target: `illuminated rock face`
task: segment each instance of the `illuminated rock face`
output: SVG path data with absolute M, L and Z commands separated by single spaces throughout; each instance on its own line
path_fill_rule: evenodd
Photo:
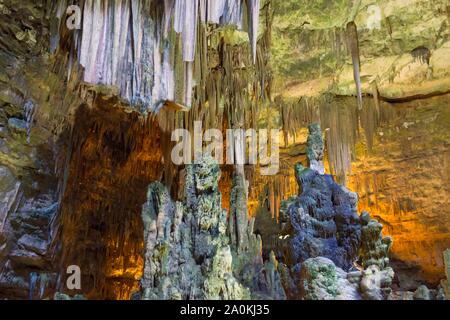
M 67 265 L 78 265 L 81 270 L 81 293 L 90 299 L 95 298 L 128 299 L 133 289 L 137 288 L 143 265 L 142 254 L 143 245 L 142 224 L 140 217 L 141 207 L 146 198 L 146 188 L 150 182 L 160 178 L 162 153 L 160 143 L 161 134 L 155 121 L 143 119 L 137 112 L 126 113 L 122 108 L 113 106 L 119 102 L 114 98 L 99 95 L 93 102 L 93 107 L 81 106 L 77 111 L 71 138 L 72 145 L 68 147 L 68 161 L 65 186 L 60 208 L 61 234 L 61 266 L 62 284 L 58 291 L 73 295 L 73 291 L 67 290 L 64 285 L 67 277 L 65 269 Z
M 333 144 L 337 141 L 341 144 L 345 154 L 350 155 L 345 134 L 361 126 L 366 136 L 374 132 L 373 153 L 366 152 L 371 146 L 371 138 L 367 137 L 363 143 L 357 145 L 347 186 L 351 190 L 359 194 L 358 211 L 367 210 L 384 225 L 383 233 L 394 238 L 391 254 L 391 261 L 395 267 L 399 285 L 406 289 L 414 289 L 424 282 L 435 287 L 443 276 L 444 265 L 441 252 L 450 246 L 450 216 L 448 206 L 449 188 L 448 110 L 450 83 L 449 78 L 450 46 L 450 26 L 448 0 L 434 1 L 431 8 L 429 1 L 417 0 L 397 1 L 381 0 L 371 5 L 363 4 L 353 11 L 335 1 L 328 7 L 333 15 L 323 15 L 323 6 L 326 2 L 314 2 L 308 5 L 297 1 L 287 1 L 285 6 L 280 8 L 281 16 L 275 17 L 274 25 L 287 20 L 298 10 L 303 11 L 309 24 L 300 32 L 292 31 L 288 25 L 274 32 L 274 45 L 282 54 L 274 57 L 276 69 L 285 79 L 292 79 L 292 85 L 286 85 L 281 94 L 286 100 L 309 102 L 297 106 L 286 112 L 285 130 L 295 131 L 290 124 L 297 118 L 295 114 L 307 115 L 312 98 L 330 91 L 339 95 L 357 95 L 357 87 L 354 80 L 352 57 L 346 46 L 344 25 L 348 21 L 354 20 L 358 33 L 361 90 L 370 98 L 364 99 L 359 121 L 345 121 L 343 116 L 331 124 L 328 137 Z M 375 100 L 396 102 L 391 104 L 392 114 L 386 113 L 381 118 L 369 121 L 372 96 Z M 333 165 L 336 152 L 333 147 L 326 150 Z M 296 54 L 288 54 L 296 43 L 302 43 Z M 298 41 L 293 42 L 283 41 L 287 34 Z M 335 130 L 339 123 L 344 124 L 345 131 Z M 382 112 L 384 102 L 378 102 L 378 111 Z M 387 121 L 392 124 L 377 127 L 380 123 Z M 356 107 L 357 102 L 355 97 L 352 103 Z M 298 20 L 299 26 L 305 20 Z M 322 128 L 327 129 L 323 121 Z
M 383 234 L 392 236 L 394 240 L 391 252 L 391 259 L 401 287 L 407 289 L 414 289 L 424 282 L 434 287 L 444 276 L 444 267 L 442 252 L 450 246 L 450 218 L 448 206 L 449 156 L 448 142 L 450 138 L 448 128 L 450 99 L 448 95 L 420 101 L 414 101 L 391 105 L 392 114 L 389 121 L 376 130 L 373 151 L 368 153 L 364 145 L 357 146 L 357 160 L 353 164 L 348 186 L 359 195 L 358 210 L 368 210 L 375 219 L 384 224 Z

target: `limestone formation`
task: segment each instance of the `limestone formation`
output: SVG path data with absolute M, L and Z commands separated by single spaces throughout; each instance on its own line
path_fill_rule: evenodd
M 348 51 L 350 52 L 352 61 L 353 69 L 354 82 L 355 82 L 358 101 L 358 109 L 361 110 L 363 106 L 362 105 L 363 102 L 362 97 L 361 78 L 360 74 L 361 72 L 359 47 L 357 27 L 354 21 L 350 21 L 346 26 L 346 31 Z
M 338 267 L 348 270 L 352 267 L 360 244 L 361 230 L 360 220 L 356 210 L 357 195 L 334 182 L 332 176 L 318 173 L 318 171 L 303 167 L 301 164 L 297 164 L 295 169 L 297 181 L 301 192 L 299 196 L 290 200 L 286 210 L 283 214 L 289 218 L 292 236 L 291 241 L 293 260 L 297 263 L 301 263 L 307 259 L 321 256 L 331 259 Z M 315 158 L 314 154 L 323 154 L 322 138 L 318 139 L 316 131 L 317 126 L 313 126 L 311 131 L 313 136 L 307 140 L 312 145 L 308 146 L 310 158 Z
M 183 90 L 183 103 L 191 107 L 194 78 L 194 64 L 202 43 L 197 36 L 200 24 L 213 23 L 223 26 L 230 25 L 240 29 L 244 27 L 243 21 L 244 11 L 248 13 L 248 33 L 253 60 L 256 64 L 256 50 L 259 21 L 260 0 L 243 1 L 239 0 L 223 0 L 193 1 L 171 0 L 163 3 L 148 0 L 128 1 L 119 0 L 114 2 L 89 0 L 82 3 L 82 12 L 80 32 L 72 34 L 74 46 L 70 52 L 70 61 L 77 59 L 85 69 L 84 81 L 93 84 L 113 85 L 120 88 L 120 95 L 134 105 L 141 105 L 155 111 L 164 101 L 176 99 L 177 91 Z M 57 49 L 59 36 L 58 31 L 65 17 L 64 13 L 68 1 L 60 1 L 55 11 L 56 31 L 52 36 L 52 50 Z M 177 51 L 176 38 L 181 37 L 181 50 Z M 178 77 L 178 69 L 182 69 L 185 77 Z M 73 65 L 69 65 L 69 72 Z
M 417 300 L 431 300 L 430 291 L 425 285 L 422 285 L 418 287 L 414 293 L 414 299 Z
M 361 228 L 361 244 L 358 255 L 358 263 L 364 268 L 361 286 L 361 290 L 365 299 L 378 300 L 385 299 L 390 293 L 390 288 L 394 275 L 394 271 L 389 265 L 388 253 L 392 243 L 391 237 L 383 237 L 381 233 L 383 226 L 377 221 L 371 218 L 367 212 L 363 212 L 361 215 L 362 230 Z
M 421 300 L 450 298 L 449 250 L 450 239 L 448 205 L 448 175 L 450 71 L 450 9 L 448 0 L 365 1 L 231 0 L 0 0 L 0 299 L 128 299 L 133 291 L 136 299 L 392 299 Z M 204 133 L 208 129 L 283 129 L 285 148 L 280 148 L 280 171 L 276 176 L 260 177 L 258 167 L 239 165 L 235 173 L 221 177 L 219 167 L 209 158 L 188 166 L 176 166 L 170 161 L 171 133 L 178 127 L 192 132 L 196 120 L 202 122 Z M 82 289 L 75 292 L 66 287 L 67 266 L 80 266 Z M 267 212 L 266 220 L 255 226 L 254 212 Z M 328 157 L 330 175 L 325 174 L 324 155 Z M 174 182 L 184 174 L 186 188 Z M 185 189 L 184 197 L 170 198 Z M 306 146 L 305 128 L 310 129 Z M 69 25 L 79 20 L 80 28 Z M 221 169 L 232 172 L 231 165 Z
M 387 298 L 391 291 L 390 287 L 394 276 L 394 272 L 392 268 L 381 269 L 376 265 L 371 265 L 362 272 L 362 277 L 360 285 L 360 290 L 363 298 L 367 300 L 383 300 Z
M 316 171 L 321 174 L 325 174 L 325 169 L 323 161 L 324 157 L 324 146 L 322 136 L 322 132 L 319 123 L 313 123 L 308 126 L 309 132 L 307 143 L 307 155 L 309 162 L 309 168 Z
M 291 272 L 282 271 L 283 283 L 296 282 L 300 288 L 299 292 L 290 287 L 288 292 L 290 296 L 305 299 L 360 299 L 377 300 L 386 299 L 389 295 L 394 273 L 389 264 L 388 254 L 392 241 L 390 237 L 382 237 L 381 232 L 383 226 L 365 211 L 359 216 L 357 212 L 357 195 L 344 187 L 335 183 L 331 175 L 321 174 L 315 169 L 307 168 L 299 163 L 294 167 L 299 188 L 299 196 L 291 198 L 283 204 L 281 214 L 287 222 L 284 232 L 290 234 L 289 242 L 292 253 L 286 260 L 291 266 Z M 323 145 L 319 125 L 311 125 L 308 140 L 307 155 L 310 162 L 315 165 L 323 153 Z M 361 270 L 356 269 L 358 262 Z
M 277 269 L 278 263 L 274 257 L 264 263 L 261 256 L 261 238 L 253 234 L 253 221 L 248 221 L 245 194 L 240 183 L 240 179 L 236 178 L 232 193 L 231 206 L 232 210 L 228 222 L 226 211 L 222 209 L 221 195 L 218 191 L 218 182 L 220 175 L 219 167 L 212 157 L 206 155 L 197 163 L 186 166 L 185 191 L 186 199 L 184 203 L 172 201 L 165 186 L 158 182 L 153 183 L 149 186 L 147 200 L 143 207 L 142 216 L 144 224 L 145 258 L 143 276 L 141 280 L 141 292 L 134 295 L 134 299 L 234 299 L 263 298 L 281 299 L 285 297 Z
M 86 299 L 83 295 L 77 294 L 73 296 L 70 296 L 66 294 L 58 292 L 57 291 L 54 295 L 53 300 L 86 300 Z
M 326 258 L 320 257 L 307 259 L 302 265 L 300 278 L 301 280 L 301 294 L 304 300 L 332 300 L 336 298 L 337 294 L 337 282 L 336 267 L 332 261 Z
M 383 237 L 381 233 L 383 225 L 376 220 L 371 218 L 369 214 L 365 210 L 361 215 L 362 228 L 361 231 L 361 246 L 359 250 L 359 262 L 364 269 L 372 265 L 376 265 L 379 269 L 385 269 L 389 264 L 388 253 L 392 245 L 392 237 Z

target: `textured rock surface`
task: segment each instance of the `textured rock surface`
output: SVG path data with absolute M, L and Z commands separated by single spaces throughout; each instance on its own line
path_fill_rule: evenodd
M 368 213 L 364 211 L 361 215 L 362 228 L 361 229 L 361 244 L 358 255 L 359 257 L 359 262 L 364 269 L 372 265 L 376 266 L 380 269 L 386 268 L 389 264 L 388 253 L 391 247 L 392 243 L 391 237 L 382 237 L 381 233 L 383 225 L 376 220 L 372 219 Z
M 360 290 L 364 299 L 369 300 L 382 300 L 386 299 L 391 291 L 391 288 L 390 288 L 394 274 L 392 268 L 388 267 L 384 269 L 380 269 L 377 265 L 371 265 L 363 271 L 360 286 Z
M 166 1 L 156 8 L 154 1 L 82 1 L 83 31 L 69 31 L 65 24 L 65 1 L 33 1 L 3 0 L 0 4 L 1 19 L 0 72 L 0 298 L 51 298 L 56 290 L 73 297 L 73 292 L 64 292 L 65 266 L 75 263 L 82 267 L 83 293 L 89 298 L 128 299 L 142 273 L 143 255 L 140 212 L 149 181 L 164 180 L 172 193 L 177 190 L 171 182 L 176 172 L 168 160 L 169 132 L 178 124 L 190 129 L 194 120 L 204 120 L 205 127 L 256 126 L 257 115 L 274 127 L 285 126 L 288 142 L 299 135 L 298 125 L 320 120 L 327 137 L 327 151 L 333 171 L 340 180 L 354 158 L 353 174 L 349 176 L 349 186 L 360 195 L 359 210 L 367 210 L 384 225 L 384 232 L 394 236 L 392 263 L 397 267 L 395 285 L 418 292 L 391 292 L 391 298 L 425 298 L 424 280 L 431 289 L 443 278 L 444 262 L 442 251 L 449 247 L 448 182 L 448 95 L 431 98 L 449 91 L 449 11 L 447 1 L 406 0 L 358 1 L 273 1 L 272 5 L 267 1 L 195 1 L 200 5 L 182 8 L 184 1 Z M 241 179 L 230 174 L 230 216 L 223 226 L 218 196 L 202 198 L 196 193 L 209 194 L 199 186 L 181 207 L 184 213 L 196 207 L 198 227 L 192 252 L 196 266 L 208 259 L 210 272 L 203 274 L 211 297 L 245 296 L 279 298 L 284 297 L 277 278 L 289 279 L 291 271 L 265 248 L 263 262 L 260 237 L 253 235 L 253 221 L 247 219 L 247 213 L 254 213 L 255 195 L 261 192 L 264 204 L 277 220 L 280 200 L 297 189 L 292 168 L 269 181 L 257 178 L 249 191 L 251 199 L 247 212 Z M 368 298 L 384 298 L 391 274 L 385 265 L 387 242 L 378 236 L 380 228 L 376 223 L 361 224 L 374 246 L 360 247 L 360 263 L 366 266 L 365 272 L 350 271 L 346 278 L 339 266 L 350 265 L 354 240 L 348 237 L 347 209 L 334 200 L 353 196 L 332 184 L 331 180 L 305 171 L 304 182 L 310 189 L 304 204 L 295 204 L 305 218 L 301 222 L 311 226 L 305 234 L 304 260 L 316 253 L 329 254 L 328 245 L 350 253 L 342 259 L 330 254 L 336 266 L 337 288 L 342 287 L 342 295 L 355 297 L 354 286 L 364 280 L 360 288 Z M 320 118 L 310 98 L 326 91 L 338 95 L 357 95 L 354 72 L 358 59 L 362 93 L 365 97 L 360 111 L 353 97 L 345 107 L 320 100 Z M 322 148 L 307 148 L 297 145 L 289 149 L 295 159 L 308 155 L 309 165 L 321 173 Z M 276 93 L 296 101 L 288 107 L 280 103 L 283 121 L 272 115 L 276 109 L 259 103 L 270 101 L 271 81 L 277 75 Z M 358 32 L 359 58 L 346 52 L 344 25 L 353 20 Z M 153 263 L 164 271 L 156 277 L 166 283 L 157 286 L 168 297 L 165 252 L 163 245 Z M 157 120 L 143 117 L 135 110 L 142 111 L 149 105 L 164 107 Z M 283 230 L 281 240 L 276 227 L 274 249 L 292 239 L 292 230 Z M 448 282 L 443 282 L 440 290 L 429 289 L 430 299 L 448 292 Z M 328 219 L 329 210 L 320 210 L 322 198 L 329 208 L 330 193 L 335 218 Z M 271 37 L 272 6 L 276 7 L 274 37 Z M 199 170 L 198 174 L 209 189 L 211 181 Z M 175 213 L 161 216 L 175 219 L 179 204 L 173 203 Z M 193 106 L 190 110 L 172 102 L 168 98 Z M 247 34 L 222 25 L 231 25 L 248 30 Z M 278 259 L 289 246 L 282 246 L 275 254 Z M 284 282 L 286 291 L 295 292 L 291 282 Z M 210 249 L 224 238 L 228 245 Z M 366 139 L 359 140 L 359 125 L 364 131 Z M 273 58 L 275 74 L 270 71 L 269 57 Z M 166 112 L 173 106 L 186 112 Z M 226 232 L 212 232 L 216 227 Z
M 414 293 L 414 299 L 417 300 L 430 300 L 430 290 L 424 285 L 420 285 Z
M 141 292 L 136 294 L 133 298 L 148 299 L 236 299 L 263 298 L 284 299 L 284 293 L 277 270 L 277 262 L 273 255 L 268 262 L 263 263 L 261 252 L 261 238 L 253 234 L 252 221 L 248 221 L 245 195 L 240 175 L 236 177 L 232 192 L 230 217 L 227 222 L 227 215 L 221 204 L 221 195 L 218 191 L 218 182 L 220 175 L 219 167 L 212 157 L 204 157 L 199 163 L 186 166 L 185 191 L 185 202 L 173 202 L 164 186 L 159 183 L 153 183 L 149 188 L 147 201 L 143 208 L 145 251 L 144 272 L 141 281 Z
M 334 261 L 338 266 L 347 270 L 352 266 L 352 262 L 355 258 L 360 241 L 361 228 L 356 209 L 356 194 L 351 193 L 343 187 L 334 183 L 330 175 L 321 175 L 314 171 L 299 165 L 297 166 L 302 192 L 290 205 L 287 210 L 293 230 L 292 248 L 295 261 L 301 262 L 311 257 L 324 256 Z
M 445 269 L 446 279 L 442 280 L 441 282 L 441 286 L 443 289 L 443 293 L 444 293 L 447 300 L 450 300 L 450 249 L 448 249 L 443 252 L 444 257 L 444 261 Z
M 385 299 L 390 295 L 394 271 L 389 265 L 388 253 L 392 242 L 391 237 L 382 237 L 381 232 L 383 226 L 364 211 L 360 217 L 357 212 L 357 195 L 334 182 L 332 176 L 323 174 L 297 163 L 295 170 L 301 193 L 284 203 L 281 214 L 287 222 L 284 230 L 292 239 L 288 241 L 292 254 L 284 259 L 290 266 L 290 272 L 286 270 L 282 272 L 283 282 L 287 287 L 289 297 L 305 299 L 355 299 L 380 300 Z M 319 128 L 316 124 L 310 132 L 314 137 L 308 139 L 308 150 L 317 150 L 315 154 L 324 150 Z M 358 262 L 361 266 L 361 270 L 355 270 Z M 317 158 L 311 151 L 307 156 Z M 298 289 L 288 283 L 297 283 Z
M 390 99 L 397 99 L 415 95 L 423 95 L 449 91 L 448 54 L 449 39 L 448 0 L 442 0 L 431 2 L 424 0 L 390 0 L 349 2 L 344 0 L 329 3 L 325 1 L 315 1 L 307 4 L 292 0 L 280 2 L 280 14 L 275 17 L 274 40 L 273 48 L 276 70 L 285 79 L 292 79 L 291 85 L 284 85 L 283 95 L 288 97 L 312 96 L 328 91 L 345 95 L 356 95 L 356 89 L 353 73 L 352 57 L 346 43 L 345 25 L 353 20 L 358 28 L 361 88 L 363 93 L 372 94 L 374 82 L 378 88 L 380 95 Z M 423 52 L 424 60 L 417 57 Z M 286 41 L 286 39 L 295 39 L 298 41 Z M 295 48 L 296 42 L 301 44 Z
M 372 152 L 367 152 L 364 142 L 357 146 L 357 160 L 353 163 L 348 185 L 350 189 L 358 193 L 359 197 L 358 207 L 360 211 L 367 210 L 376 219 L 384 224 L 383 233 L 391 235 L 394 240 L 391 251 L 391 262 L 395 267 L 401 288 L 408 290 L 414 290 L 424 282 L 431 288 L 436 286 L 443 277 L 444 266 L 442 252 L 450 246 L 450 216 L 448 210 L 448 199 L 450 192 L 448 188 L 449 175 L 448 164 L 450 135 L 447 128 L 450 115 L 448 106 L 450 102 L 449 95 L 425 100 L 407 102 L 389 106 L 393 113 L 388 122 L 377 129 Z
M 309 128 L 309 133 L 307 143 L 307 156 L 309 161 L 308 165 L 310 169 L 314 170 L 321 174 L 325 174 L 325 169 L 323 161 L 324 157 L 324 146 L 321 129 L 319 123 L 314 123 L 309 125 L 308 130 Z
M 82 295 L 77 294 L 72 297 L 66 294 L 60 293 L 61 292 L 56 292 L 54 295 L 53 299 L 56 300 L 86 300 L 84 296 Z
M 305 300 L 331 300 L 335 299 L 338 293 L 337 290 L 337 282 L 336 267 L 332 261 L 326 258 L 320 257 L 306 259 L 302 265 L 300 277 L 301 281 L 301 286 L 300 293 Z
M 54 175 L 56 170 L 54 154 L 57 144 L 52 135 L 53 125 L 37 113 L 37 104 L 45 100 L 50 103 L 48 85 L 57 77 L 53 73 L 45 71 L 49 61 L 42 53 L 46 50 L 47 42 L 48 21 L 45 16 L 45 10 L 37 3 L 18 1 L 2 1 L 0 23 L 2 43 L 0 51 L 0 298 L 39 299 L 51 297 L 56 283 L 55 261 L 51 244 L 56 230 L 52 226 L 57 210 L 57 180 Z M 53 94 L 58 95 L 60 87 L 55 85 Z
M 331 175 L 324 175 L 311 168 L 306 168 L 298 163 L 295 168 L 297 181 L 301 191 L 298 197 L 291 198 L 286 206 L 286 211 L 282 214 L 288 216 L 292 230 L 291 235 L 292 258 L 295 263 L 301 263 L 307 259 L 319 256 L 329 258 L 339 267 L 348 270 L 352 267 L 360 244 L 361 230 L 360 219 L 357 213 L 357 195 L 349 191 L 345 188 L 335 183 Z M 318 125 L 313 125 L 311 132 L 311 136 L 308 140 L 308 155 L 312 164 L 316 167 L 317 154 L 323 154 L 323 143 Z
M 304 300 L 359 300 L 361 297 L 358 288 L 359 283 L 356 281 L 351 282 L 347 273 L 337 266 L 329 259 L 322 257 L 314 257 L 306 260 L 302 265 L 300 275 L 300 294 Z

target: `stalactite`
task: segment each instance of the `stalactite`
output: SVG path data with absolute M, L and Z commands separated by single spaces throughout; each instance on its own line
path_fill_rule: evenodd
M 414 61 L 418 61 L 424 64 L 426 64 L 425 63 L 429 65 L 431 56 L 431 52 L 430 51 L 427 47 L 423 46 L 419 46 L 411 51 L 411 54 L 414 60 Z
M 72 150 L 67 167 L 69 171 L 62 201 L 60 223 L 64 231 L 61 240 L 63 265 L 75 261 L 81 267 L 83 279 L 93 286 L 85 291 L 88 297 L 128 298 L 131 290 L 137 286 L 137 279 L 131 276 L 143 261 L 139 259 L 142 248 L 141 227 L 138 213 L 145 194 L 145 188 L 150 181 L 161 179 L 162 133 L 158 128 L 158 123 L 155 117 L 143 117 L 136 112 L 124 113 L 115 98 L 106 98 L 99 94 L 92 100 L 92 106 L 83 105 L 77 112 L 78 121 L 71 137 Z M 93 244 L 90 239 L 104 239 Z M 108 118 L 103 118 L 107 110 Z
M 353 72 L 356 88 L 358 100 L 358 107 L 360 111 L 362 108 L 362 93 L 360 71 L 360 58 L 358 38 L 357 27 L 355 23 L 352 21 L 347 24 L 346 30 L 347 36 L 347 44 L 349 52 L 350 52 L 353 66 Z
M 253 62 L 256 63 L 257 38 L 258 27 L 259 21 L 260 1 L 258 0 L 247 0 L 248 2 L 248 12 L 249 18 L 248 18 L 250 26 L 249 27 L 249 37 L 251 45 L 252 51 Z
M 207 73 L 205 69 L 208 65 L 208 48 L 203 28 L 207 28 L 209 22 L 220 26 L 233 25 L 239 29 L 243 29 L 244 7 L 248 13 L 249 26 L 248 30 L 251 49 L 249 53 L 253 58 L 253 64 L 257 64 L 257 41 L 260 5 L 260 0 L 165 0 L 163 4 L 150 0 L 119 0 L 115 1 L 103 0 L 96 1 L 87 0 L 82 3 L 82 26 L 79 37 L 77 32 L 73 32 L 78 61 L 84 68 L 84 81 L 93 84 L 101 84 L 119 87 L 121 96 L 134 105 L 140 106 L 154 112 L 163 101 L 177 99 L 176 90 L 180 90 L 180 81 L 183 88 L 182 100 L 178 101 L 188 106 L 194 105 L 193 94 L 195 65 L 200 62 L 201 80 L 203 85 Z M 63 14 L 59 7 L 53 10 L 56 22 L 52 35 L 55 48 L 59 39 L 59 27 Z M 180 35 L 181 46 L 179 46 L 173 32 Z M 206 96 L 199 95 L 203 106 Z M 182 74 L 176 70 L 183 64 Z
M 183 19 L 184 23 L 182 32 L 183 54 L 183 60 L 186 62 L 194 62 L 196 39 L 197 32 L 198 10 L 198 0 L 188 0 L 184 1 L 185 5 L 183 13 L 178 15 L 182 16 L 184 15 Z M 189 82 L 187 85 L 190 86 Z
M 35 105 L 31 100 L 27 100 L 24 105 L 25 115 L 26 124 L 27 132 L 27 143 L 30 143 L 30 135 L 31 129 L 36 111 L 35 106 Z
M 327 149 L 331 172 L 337 176 L 339 181 L 345 184 L 346 174 L 350 172 L 351 168 L 351 164 L 352 152 L 356 143 L 359 130 L 358 114 L 357 107 L 353 105 L 351 99 L 347 101 L 345 99 L 336 104 L 330 101 L 320 106 L 320 119 L 322 128 L 329 128 L 326 137 Z
M 310 98 L 304 97 L 297 101 L 285 101 L 281 99 L 277 99 L 276 101 L 280 108 L 282 116 L 281 119 L 285 134 L 290 134 L 294 135 L 297 130 L 313 122 L 319 122 L 326 133 L 326 142 L 328 158 L 331 172 L 338 177 L 341 182 L 345 182 L 345 178 L 351 167 L 351 161 L 355 145 L 358 140 L 360 126 L 365 129 L 366 139 L 371 143 L 374 131 L 382 117 L 382 112 L 377 112 L 376 104 L 370 104 L 367 109 L 359 112 L 357 106 L 354 105 L 352 98 L 339 98 L 326 95 L 318 98 Z
M 60 35 L 59 33 L 61 24 L 65 11 L 67 7 L 67 0 L 60 0 L 62 1 L 58 1 L 57 5 L 53 5 L 53 8 L 49 8 L 48 11 L 50 11 L 50 15 L 52 15 L 50 26 L 51 29 L 50 34 L 51 32 L 50 41 L 50 52 L 53 53 L 57 50 L 58 44 L 60 39 Z
M 256 72 L 259 80 L 260 96 L 261 100 L 267 99 L 271 100 L 271 96 L 272 72 L 270 64 L 270 51 L 272 39 L 272 28 L 274 12 L 271 1 L 267 1 L 262 9 L 264 13 L 264 29 L 261 37 L 258 44 L 256 46 Z
M 372 86 L 372 91 L 373 97 L 372 101 L 368 101 L 365 105 L 365 107 L 362 111 L 360 115 L 360 120 L 361 126 L 364 130 L 367 143 L 368 150 L 371 151 L 373 146 L 373 141 L 376 128 L 379 126 L 380 120 L 380 103 L 378 89 L 375 82 Z

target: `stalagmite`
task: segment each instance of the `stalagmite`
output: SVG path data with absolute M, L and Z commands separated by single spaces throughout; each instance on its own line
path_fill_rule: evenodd
M 361 217 L 362 224 L 361 235 L 361 239 L 362 241 L 359 254 L 359 263 L 364 269 L 372 265 L 376 265 L 381 270 L 385 269 L 389 267 L 389 261 L 388 254 L 392 244 L 392 237 L 383 237 L 381 233 L 383 225 L 376 220 L 371 218 L 368 212 L 362 212 Z
M 356 195 L 345 188 L 336 184 L 330 175 L 322 174 L 312 168 L 305 168 L 302 164 L 297 164 L 295 169 L 297 179 L 301 192 L 298 198 L 289 200 L 290 205 L 286 206 L 283 215 L 288 217 L 293 233 L 290 242 L 292 249 L 292 259 L 297 263 L 301 263 L 307 259 L 316 256 L 321 256 L 331 259 L 337 266 L 346 270 L 350 269 L 355 259 L 360 240 L 361 228 L 359 224 L 359 218 L 356 211 Z M 323 145 L 319 139 L 313 138 L 308 140 L 310 150 L 316 150 L 315 154 L 323 153 Z M 310 158 L 316 159 L 315 155 L 311 153 Z M 313 129 L 313 135 L 317 135 Z
M 231 243 L 236 246 L 239 253 L 244 252 L 248 243 L 248 237 L 247 233 L 248 223 L 248 215 L 246 201 L 247 203 L 247 192 L 245 184 L 245 178 L 238 172 L 236 172 L 233 178 L 233 187 L 231 191 L 230 200 L 230 217 L 229 221 L 230 225 L 229 227 L 230 233 Z
M 314 123 L 308 126 L 309 132 L 307 143 L 307 155 L 309 162 L 309 167 L 313 170 L 315 170 L 321 174 L 325 174 L 325 168 L 323 163 L 324 151 L 324 146 L 320 126 L 318 123 Z

